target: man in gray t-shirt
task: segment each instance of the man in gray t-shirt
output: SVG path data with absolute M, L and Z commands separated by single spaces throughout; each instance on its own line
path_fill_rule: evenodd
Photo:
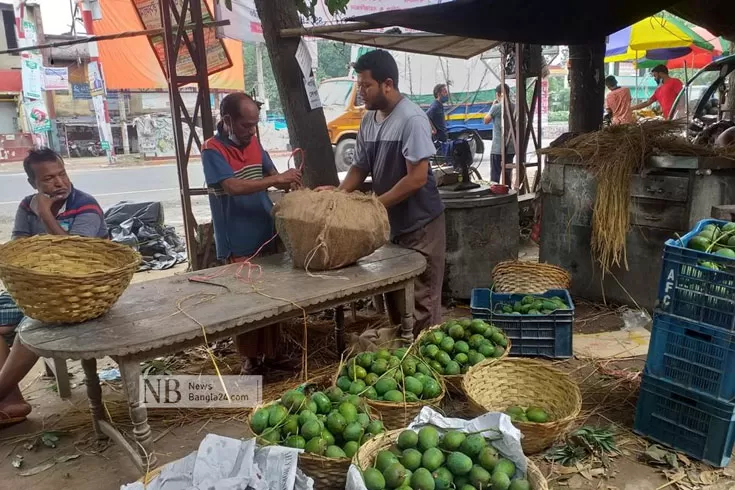
M 510 89 L 506 84 L 500 84 L 496 89 L 496 99 L 493 103 L 490 110 L 484 118 L 485 124 L 493 123 L 493 132 L 491 150 L 491 181 L 501 183 L 502 163 L 502 141 L 506 140 L 505 151 L 506 165 L 513 163 L 515 150 L 512 138 L 507 137 L 510 133 L 509 130 L 503 130 L 504 123 L 511 127 L 514 120 L 515 107 L 510 100 Z M 505 172 L 505 179 L 504 184 L 510 186 L 512 181 L 512 169 L 507 168 Z M 505 117 L 503 117 L 503 109 L 502 105 L 504 100 L 508 102 L 505 111 Z
M 417 105 L 402 96 L 398 89 L 398 70 L 395 60 L 387 51 L 375 50 L 362 55 L 355 64 L 358 88 L 368 110 L 362 119 L 356 142 L 355 161 L 339 189 L 351 192 L 358 188 L 368 176 L 372 176 L 373 189 L 387 209 L 391 228 L 391 239 L 395 243 L 422 253 L 427 259 L 427 269 L 415 282 L 415 333 L 429 326 L 441 323 L 441 291 L 443 279 L 446 242 L 445 234 L 444 209 L 428 159 L 435 153 L 428 116 Z M 396 309 L 390 307 L 393 322 L 398 324 Z M 404 332 L 405 338 L 411 334 Z

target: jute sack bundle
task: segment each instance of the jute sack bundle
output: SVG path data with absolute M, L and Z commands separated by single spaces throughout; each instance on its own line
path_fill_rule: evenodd
M 371 253 L 389 241 L 389 223 L 386 209 L 378 200 L 376 196 L 352 192 L 328 191 L 316 192 L 306 189 L 286 194 L 279 202 L 274 205 L 273 212 L 277 231 L 291 255 L 295 266 L 311 271 L 328 270 L 346 266 Z

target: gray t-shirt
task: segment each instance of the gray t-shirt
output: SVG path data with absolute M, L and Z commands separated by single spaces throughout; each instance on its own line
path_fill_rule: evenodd
M 357 138 L 354 165 L 372 175 L 373 189 L 377 196 L 386 193 L 407 175 L 407 162 L 415 164 L 434 155 L 436 151 L 431 136 L 431 129 L 428 118 L 419 106 L 404 97 L 394 108 L 390 115 L 380 123 L 376 119 L 377 111 L 369 111 L 363 116 Z M 421 189 L 403 201 L 388 209 L 392 238 L 420 229 L 440 215 L 444 209 L 431 168 L 429 168 L 427 182 Z
M 493 131 L 493 136 L 491 148 L 491 154 L 502 155 L 502 149 L 501 142 L 503 138 L 503 126 L 502 107 L 500 103 L 492 105 L 489 113 L 492 117 Z M 515 154 L 515 150 L 512 138 L 508 138 L 508 141 L 506 145 L 506 154 L 511 155 Z M 512 124 L 514 111 L 514 106 L 511 102 L 509 105 L 510 114 L 506 114 L 505 120 Z

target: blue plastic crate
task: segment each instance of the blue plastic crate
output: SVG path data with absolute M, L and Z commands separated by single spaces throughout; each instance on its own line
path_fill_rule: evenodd
M 669 240 L 665 243 L 657 305 L 663 312 L 679 316 L 731 331 L 735 331 L 735 260 L 686 248 L 690 239 L 695 236 L 708 224 L 724 225 L 727 221 L 709 219 L 700 221 L 694 229 L 679 240 Z M 722 270 L 714 270 L 700 265 L 705 261 L 715 263 Z
M 653 326 L 646 365 L 646 372 L 658 378 L 673 382 L 681 386 L 730 403 L 735 399 L 735 334 L 699 323 L 665 314 L 657 311 L 654 316 Z
M 735 405 L 729 404 L 648 375 L 644 375 L 637 405 L 634 426 L 634 431 L 643 436 L 671 447 L 688 455 L 718 467 L 728 466 L 735 442 Z
M 550 297 L 557 296 L 561 297 L 570 308 L 566 310 L 558 310 L 547 315 L 521 315 L 501 314 L 493 312 L 493 305 L 499 302 L 512 302 L 519 301 L 527 294 L 513 294 L 493 293 L 488 289 L 478 288 L 472 290 L 471 309 L 473 318 L 478 318 L 491 322 L 496 326 L 504 331 L 512 343 L 510 355 L 526 357 L 568 358 L 573 355 L 572 339 L 573 335 L 574 307 L 572 300 L 567 290 L 550 290 L 543 294 L 534 294 L 534 296 Z

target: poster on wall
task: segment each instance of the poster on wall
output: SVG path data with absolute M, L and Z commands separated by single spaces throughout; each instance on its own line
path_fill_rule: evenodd
M 35 55 L 21 59 L 21 72 L 23 96 L 27 99 L 39 99 L 42 97 L 43 87 L 43 69 L 40 57 Z
M 45 103 L 43 100 L 24 101 L 23 105 L 31 132 L 35 134 L 44 133 L 51 130 L 51 123 Z
M 44 73 L 45 89 L 49 91 L 62 90 L 69 90 L 69 76 L 67 67 L 63 67 L 59 68 L 55 67 L 44 67 Z
M 223 41 L 217 38 L 215 29 L 204 29 L 204 39 L 207 61 L 208 76 L 232 67 L 232 62 L 227 52 Z M 131 0 L 141 22 L 146 29 L 159 29 L 163 26 L 159 8 L 159 0 Z M 177 75 L 182 76 L 195 76 L 196 68 L 185 42 L 180 45 L 177 61 Z M 156 35 L 147 37 L 165 74 L 168 72 L 165 55 L 165 47 L 163 35 Z M 202 22 L 206 23 L 215 21 L 207 4 L 204 0 L 198 0 L 201 2 Z

